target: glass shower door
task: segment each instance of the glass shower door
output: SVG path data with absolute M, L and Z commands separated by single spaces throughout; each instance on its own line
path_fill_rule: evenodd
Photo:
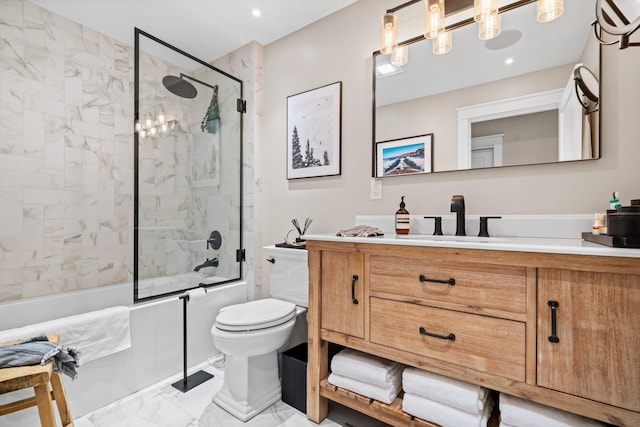
M 135 124 L 134 301 L 142 301 L 200 286 L 210 286 L 240 279 L 242 257 L 242 112 L 242 81 L 136 28 L 135 87 L 136 91 Z

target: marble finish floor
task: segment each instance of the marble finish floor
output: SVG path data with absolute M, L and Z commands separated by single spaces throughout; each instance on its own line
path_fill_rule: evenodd
M 303 413 L 281 401 L 272 406 L 245 423 L 238 420 L 212 402 L 212 396 L 222 387 L 223 371 L 214 367 L 206 366 L 202 369 L 213 374 L 215 377 L 185 393 L 180 392 L 170 385 L 179 378 L 172 378 L 150 387 L 94 412 L 75 420 L 75 427 L 248 427 L 306 427 L 319 426 L 385 427 L 388 425 L 339 405 L 331 404 L 328 418 L 319 424 L 309 421 Z

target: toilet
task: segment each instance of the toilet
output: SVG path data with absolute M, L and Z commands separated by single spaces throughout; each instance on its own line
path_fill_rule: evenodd
M 278 351 L 287 343 L 296 323 L 297 316 L 307 311 L 308 303 L 308 277 L 307 250 L 291 249 L 269 246 L 262 249 L 271 264 L 270 273 L 271 298 L 252 301 L 221 308 L 211 332 L 216 348 L 225 355 L 224 378 L 222 388 L 214 395 L 213 400 L 220 407 L 242 421 L 247 421 L 279 400 L 281 396 L 281 386 L 278 369 Z

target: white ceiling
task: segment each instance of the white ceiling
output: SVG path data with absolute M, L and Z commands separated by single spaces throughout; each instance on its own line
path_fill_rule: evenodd
M 264 45 L 268 44 L 355 2 L 357 0 L 29 0 L 37 5 L 133 46 L 135 26 L 206 62 L 216 59 L 254 40 Z M 252 15 L 252 9 L 258 9 L 263 13 L 258 18 Z

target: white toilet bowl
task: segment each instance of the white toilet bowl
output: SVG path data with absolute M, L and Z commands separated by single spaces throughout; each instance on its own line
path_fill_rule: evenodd
M 213 398 L 214 402 L 240 420 L 246 421 L 279 400 L 281 396 L 281 385 L 278 372 L 277 350 L 286 343 L 296 322 L 296 304 L 269 298 L 226 307 L 221 310 L 211 331 L 215 346 L 225 355 L 224 379 L 222 388 Z

